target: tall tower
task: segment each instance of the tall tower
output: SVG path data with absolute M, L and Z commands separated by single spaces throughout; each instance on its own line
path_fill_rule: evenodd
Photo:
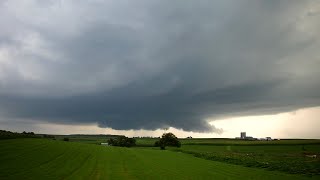
M 245 139 L 246 137 L 246 132 L 241 132 L 240 137 L 241 139 Z

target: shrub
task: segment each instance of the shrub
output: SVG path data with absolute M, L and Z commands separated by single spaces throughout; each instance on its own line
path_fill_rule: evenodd
M 63 141 L 69 141 L 69 138 L 65 137 L 64 139 L 63 137 Z
M 116 146 L 127 147 L 131 147 L 136 145 L 135 142 L 136 144 L 136 140 L 134 138 L 130 138 L 123 136 L 119 136 L 119 137 L 107 139 L 109 140 L 107 141 L 109 145 Z

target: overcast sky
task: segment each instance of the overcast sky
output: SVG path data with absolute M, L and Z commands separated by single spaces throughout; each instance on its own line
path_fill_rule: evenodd
M 246 1 L 242 0 L 226 1 L 151 0 L 131 1 L 108 1 L 92 0 L 88 1 L 68 0 L 1 0 L 0 8 L 0 126 L 20 130 L 25 128 L 43 132 L 39 125 L 47 124 L 65 127 L 90 127 L 111 129 L 115 132 L 147 131 L 170 127 L 182 132 L 209 133 L 223 134 L 238 117 L 255 117 L 285 113 L 307 108 L 310 115 L 294 120 L 298 127 L 305 117 L 320 115 L 319 109 L 310 107 L 320 106 L 320 1 Z M 306 128 L 301 132 L 289 136 L 308 135 L 310 129 Z M 226 120 L 221 128 L 215 123 L 222 119 Z M 71 133 L 60 128 L 61 133 Z M 320 136 L 313 131 L 312 137 Z M 277 126 L 285 127 L 289 122 Z M 95 133 L 93 129 L 84 133 Z M 54 130 L 46 127 L 49 133 Z M 245 120 L 240 118 L 237 122 Z M 268 122 L 270 118 L 263 121 Z

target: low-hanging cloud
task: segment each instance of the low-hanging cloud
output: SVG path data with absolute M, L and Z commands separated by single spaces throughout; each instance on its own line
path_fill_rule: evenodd
M 114 129 L 146 129 L 151 130 L 168 126 L 190 131 L 205 132 L 222 131 L 207 123 L 207 119 L 238 115 L 261 114 L 276 113 L 320 104 L 320 70 L 320 57 L 318 51 L 320 44 L 320 4 L 312 1 L 251 2 L 239 1 L 230 2 L 194 1 L 120 1 L 89 1 L 2 1 L 0 5 L 0 116 L 10 118 L 30 119 L 58 123 L 76 124 L 97 123 L 102 127 L 110 127 Z

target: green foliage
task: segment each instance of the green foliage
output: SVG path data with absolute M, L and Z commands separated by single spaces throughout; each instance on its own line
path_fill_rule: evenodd
M 69 138 L 65 137 L 64 139 L 63 137 L 63 141 L 69 141 Z
M 72 142 L 68 143 L 61 141 L 55 141 L 44 139 L 32 139 L 22 139 L 4 140 L 0 141 L 0 179 L 12 180 L 19 179 L 92 179 L 175 179 L 228 179 L 233 180 L 262 179 L 291 179 L 289 180 L 312 179 L 305 176 L 287 174 L 275 171 L 267 171 L 263 169 L 251 168 L 197 158 L 184 153 L 180 153 L 169 151 L 163 152 L 149 148 L 126 148 L 110 146 L 106 147 L 90 144 Z M 319 177 L 314 177 L 314 179 L 319 179 Z
M 181 144 L 177 137 L 172 133 L 164 133 L 161 138 L 161 139 L 155 142 L 154 146 L 159 147 L 160 147 L 161 150 L 164 150 L 166 146 L 181 147 Z
M 119 136 L 119 137 L 107 139 L 109 140 L 107 141 L 109 145 L 114 146 L 127 147 L 131 147 L 137 145 L 135 144 L 136 140 L 134 138 L 130 138 L 123 136 Z

